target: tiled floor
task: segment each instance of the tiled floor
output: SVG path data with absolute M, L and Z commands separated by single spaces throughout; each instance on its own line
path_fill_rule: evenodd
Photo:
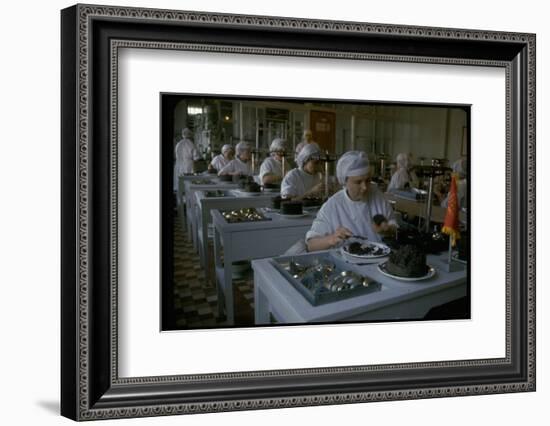
M 174 264 L 175 294 L 176 326 L 180 329 L 213 328 L 226 326 L 224 314 L 218 315 L 218 300 L 215 282 L 206 282 L 204 270 L 200 266 L 199 255 L 194 251 L 192 242 L 187 239 L 186 231 L 181 225 L 181 221 L 176 216 L 174 230 Z M 235 326 L 253 326 L 254 310 L 253 281 L 251 277 L 247 279 L 234 280 Z M 214 259 L 212 254 L 209 259 Z

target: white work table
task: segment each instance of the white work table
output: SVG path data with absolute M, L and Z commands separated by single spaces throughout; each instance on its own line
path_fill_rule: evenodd
M 197 236 L 198 248 L 201 265 L 205 271 L 206 279 L 210 278 L 210 267 L 208 244 L 208 226 L 212 221 L 211 210 L 234 210 L 244 208 L 251 208 L 270 207 L 273 198 L 280 194 L 277 192 L 263 192 L 256 195 L 243 195 L 237 190 L 230 190 L 222 191 L 223 196 L 215 197 L 211 197 L 207 196 L 212 189 L 207 190 L 195 190 L 195 219 L 197 222 Z
M 202 174 L 198 175 L 182 175 L 178 177 L 177 200 L 179 206 L 183 206 L 185 203 L 185 182 L 194 180 L 197 181 L 209 181 L 217 177 L 216 175 L 210 174 Z
M 417 319 L 423 318 L 431 308 L 467 296 L 467 285 L 466 266 L 453 262 L 453 272 L 447 272 L 446 255 L 428 255 L 426 262 L 437 270 L 434 277 L 421 281 L 407 282 L 388 277 L 380 273 L 376 264 L 362 265 L 350 264 L 350 268 L 380 283 L 382 287 L 380 291 L 315 306 L 309 303 L 304 297 L 281 273 L 276 267 L 272 258 L 252 261 L 254 273 L 254 287 L 255 321 L 256 325 L 269 324 L 271 315 L 281 324 L 346 321 L 367 321 Z M 291 257 L 297 259 L 315 256 L 315 253 Z
M 203 190 L 210 191 L 220 190 L 224 191 L 238 188 L 238 184 L 231 182 L 221 182 L 218 177 L 213 177 L 210 179 L 205 181 L 205 183 L 193 183 L 192 179 L 184 182 L 185 193 L 184 193 L 186 208 L 186 219 L 188 239 L 191 239 L 195 250 L 198 250 L 197 231 L 197 219 L 195 215 L 196 210 L 195 205 L 195 192 Z
M 186 228 L 185 218 L 186 214 L 185 207 L 186 204 L 185 199 L 185 182 L 192 181 L 209 181 L 216 177 L 214 175 L 183 175 L 178 177 L 177 200 L 177 205 L 178 217 L 181 222 L 182 228 Z
M 232 286 L 232 263 L 238 261 L 273 257 L 281 255 L 300 239 L 304 239 L 306 233 L 310 228 L 316 214 L 310 214 L 297 218 L 285 218 L 275 213 L 264 213 L 273 220 L 241 223 L 228 223 L 218 210 L 211 210 L 214 228 L 214 248 L 216 279 L 218 294 L 218 306 L 221 314 L 225 305 L 228 324 L 234 324 L 233 284 Z M 221 252 L 223 244 L 223 263 Z
M 394 209 L 396 210 L 405 212 L 412 216 L 426 217 L 427 205 L 426 200 L 415 200 L 404 198 L 392 193 L 384 193 L 384 197 L 389 201 L 394 202 Z M 438 205 L 433 205 L 431 213 L 431 221 L 441 223 L 445 222 L 444 221 L 447 209 Z M 462 209 L 459 213 L 460 222 L 467 223 L 467 216 Z

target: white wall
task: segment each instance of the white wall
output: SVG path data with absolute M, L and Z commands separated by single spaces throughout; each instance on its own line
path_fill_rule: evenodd
M 464 110 L 457 108 L 413 107 L 377 106 L 369 117 L 357 115 L 355 119 L 355 148 L 371 153 L 375 142 L 375 152 L 389 155 L 394 162 L 397 155 L 402 152 L 413 152 L 415 161 L 420 157 L 433 158 L 447 158 L 451 163 L 460 156 L 462 127 L 466 125 L 466 114 Z M 344 152 L 351 149 L 351 113 L 341 112 L 336 115 L 336 146 L 337 152 Z
M 369 106 L 369 116 L 355 114 L 355 149 L 377 154 L 384 153 L 394 161 L 397 154 L 404 152 L 413 152 L 415 160 L 421 157 L 430 158 L 447 158 L 451 163 L 460 156 L 462 131 L 463 127 L 467 125 L 467 116 L 465 110 L 458 108 L 449 108 L 394 106 Z M 351 149 L 352 113 L 349 109 L 342 111 L 338 105 L 335 110 L 336 120 L 335 126 L 336 154 L 340 155 Z M 243 102 L 242 115 L 243 139 L 255 145 L 257 124 L 256 119 L 256 106 L 247 102 Z M 290 136 L 280 130 L 285 126 L 273 127 L 271 135 L 263 117 L 267 108 L 262 105 L 259 109 L 258 123 L 263 123 L 266 128 L 259 140 L 259 147 L 266 150 L 274 136 L 281 136 L 287 139 Z M 185 100 L 176 105 L 174 131 L 178 136 L 185 123 L 187 117 Z M 240 118 L 240 102 L 233 101 L 233 137 L 239 140 Z M 290 118 L 295 111 L 292 108 L 292 103 L 280 108 L 290 110 Z M 309 114 L 316 107 L 310 107 L 305 114 Z
M 39 425 L 71 424 L 58 416 L 59 392 L 59 166 L 59 9 L 71 5 L 68 1 L 54 0 L 47 2 L 7 2 L 2 7 L 2 61 L 0 85 L 2 113 L 0 170 L 3 201 L 0 211 L 0 281 L 1 285 L 0 310 L 3 340 L 0 355 L 2 423 L 8 425 Z M 545 424 L 542 416 L 548 417 L 548 402 L 550 398 L 549 338 L 549 272 L 543 266 L 550 254 L 546 244 L 550 236 L 547 218 L 550 214 L 546 193 L 550 183 L 549 168 L 538 167 L 538 265 L 538 391 L 534 393 L 308 408 L 120 421 L 108 421 L 102 424 L 242 425 L 315 423 L 321 425 L 353 423 L 363 424 L 452 425 L 473 425 L 485 422 L 502 425 Z M 376 22 L 514 31 L 537 32 L 539 162 L 549 157 L 549 127 L 545 119 L 550 113 L 548 90 L 550 32 L 543 2 L 531 0 L 521 2 L 504 0 L 483 2 L 467 0 L 445 7 L 438 1 L 359 2 L 352 0 L 316 3 L 281 0 L 276 2 L 203 0 L 154 0 L 113 1 L 105 0 L 101 3 L 154 7 Z

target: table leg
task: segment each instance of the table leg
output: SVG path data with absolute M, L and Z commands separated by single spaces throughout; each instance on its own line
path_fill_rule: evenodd
M 193 203 L 192 214 L 192 218 L 190 218 L 192 229 L 192 238 L 194 250 L 198 253 L 198 227 L 197 229 L 198 224 L 197 222 L 198 208 Z
M 225 299 L 221 282 L 219 282 L 217 270 L 222 268 L 223 265 L 221 261 L 221 241 L 219 232 L 216 227 L 214 230 L 214 248 L 215 270 L 214 279 L 217 291 L 218 303 L 217 302 L 218 310 L 218 316 L 222 316 L 224 309 L 224 303 Z
M 192 222 L 191 213 L 191 206 L 190 199 L 187 195 L 185 198 L 186 201 L 185 206 L 186 215 L 186 219 L 187 237 L 188 241 L 192 241 L 192 235 L 191 220 Z
M 198 233 L 197 236 L 198 250 L 200 267 L 204 269 L 203 255 L 202 244 L 202 216 L 196 216 Z M 197 206 L 197 211 L 198 213 L 199 209 Z
M 185 219 L 187 216 L 187 210 L 185 206 L 185 204 L 182 198 L 182 202 L 181 206 L 178 206 L 178 221 L 179 219 L 181 225 L 181 229 L 185 229 L 187 226 L 187 220 Z M 187 231 L 187 238 L 189 238 L 189 231 Z
M 224 251 L 223 286 L 225 298 L 225 304 L 227 321 L 228 325 L 234 325 L 234 301 L 232 279 L 232 262 L 231 251 L 229 248 L 232 242 L 227 240 L 227 233 L 224 239 Z
M 209 254 L 208 224 L 208 215 L 210 212 L 205 210 L 204 206 L 203 206 L 201 218 L 201 225 L 200 230 L 202 238 L 202 244 L 199 244 L 201 252 L 200 253 L 203 268 L 205 271 L 205 278 L 207 282 L 210 279 Z
M 177 220 L 181 222 L 180 223 L 182 230 L 185 230 L 186 226 L 186 205 L 184 199 L 184 193 L 182 192 L 178 192 L 177 203 Z
M 254 273 L 254 306 L 255 324 L 258 325 L 269 324 L 270 320 L 269 311 L 269 303 L 267 298 L 264 293 L 263 293 L 259 284 L 260 278 Z

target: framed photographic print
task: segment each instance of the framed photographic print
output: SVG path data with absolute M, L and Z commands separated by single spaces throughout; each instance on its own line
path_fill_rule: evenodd
M 514 392 L 535 391 L 535 35 L 527 34 L 84 5 L 62 10 L 62 415 L 77 420 L 84 420 Z M 488 167 L 497 180 L 483 179 Z
M 470 120 L 470 105 L 365 102 L 321 99 L 302 99 L 176 94 L 161 94 L 162 161 L 164 210 L 161 216 L 163 260 L 174 264 L 162 268 L 162 330 L 170 330 L 345 322 L 465 319 L 471 316 L 468 265 L 468 166 L 460 144 L 468 141 L 463 129 Z M 353 205 L 337 181 L 339 159 L 347 152 L 364 152 L 368 159 L 370 184 L 365 187 L 367 218 L 357 226 L 348 217 Z M 452 169 L 443 158 L 453 158 L 453 166 L 460 169 L 459 185 L 464 186 L 457 215 L 462 237 L 450 255 L 456 257 L 460 247 L 462 258 L 450 265 L 440 252 L 448 253 L 449 237 L 441 232 L 445 216 Z M 176 153 L 185 143 L 203 153 L 211 170 L 176 176 L 174 169 L 174 141 L 182 129 L 188 133 L 195 132 L 176 143 Z M 307 250 L 318 227 L 347 227 L 354 235 L 332 246 Z M 417 272 L 396 276 L 385 268 L 394 268 L 402 250 L 409 251 L 414 241 L 420 257 Z M 394 226 L 381 233 L 369 232 L 371 218 L 378 213 Z M 178 195 L 179 217 L 175 220 L 171 203 L 173 191 Z M 315 147 L 303 160 L 299 149 L 306 144 Z M 250 176 L 237 176 L 231 166 L 240 166 L 239 173 L 250 171 Z M 440 261 L 437 279 L 430 263 Z M 284 295 L 270 294 L 275 288 L 288 290 Z M 431 205 L 429 221 L 424 211 L 427 203 Z M 345 206 L 342 211 L 331 208 L 337 204 Z M 337 226 L 328 223 L 337 215 Z M 264 262 L 249 262 L 256 259 L 271 259 Z M 197 265 L 193 272 L 189 272 L 189 265 Z M 313 140 L 307 143 L 304 134 Z

